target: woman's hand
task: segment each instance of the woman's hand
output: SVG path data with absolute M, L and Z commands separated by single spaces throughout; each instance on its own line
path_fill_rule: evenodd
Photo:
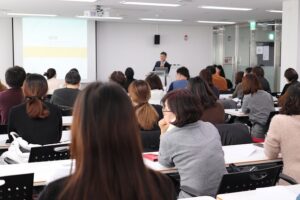
M 161 134 L 164 134 L 168 129 L 170 124 L 166 122 L 166 121 L 164 118 L 160 120 L 158 124 L 160 128 L 161 132 Z

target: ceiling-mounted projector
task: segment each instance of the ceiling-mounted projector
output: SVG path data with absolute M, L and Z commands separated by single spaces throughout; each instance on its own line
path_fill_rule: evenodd
M 89 17 L 108 17 L 110 16 L 109 9 L 110 8 L 104 8 L 100 5 L 96 5 L 96 8 L 92 10 L 88 10 L 84 11 L 84 16 Z

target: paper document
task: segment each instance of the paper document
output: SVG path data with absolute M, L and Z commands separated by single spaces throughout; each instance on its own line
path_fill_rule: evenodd
M 223 149 L 224 153 L 225 163 L 237 163 L 244 160 L 248 157 L 252 155 L 256 150 L 256 147 L 252 145 L 235 145 L 231 146 L 224 146 Z

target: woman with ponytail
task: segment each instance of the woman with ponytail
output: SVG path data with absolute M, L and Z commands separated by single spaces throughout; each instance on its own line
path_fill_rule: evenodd
M 158 125 L 158 121 L 163 118 L 162 111 L 162 107 L 159 105 L 152 105 L 148 102 L 151 97 L 151 89 L 147 82 L 142 80 L 138 80 L 133 82 L 129 85 L 128 92 L 130 97 L 135 108 L 135 111 L 139 125 L 141 130 L 154 130 L 159 129 Z
M 47 95 L 48 87 L 46 79 L 42 75 L 36 74 L 29 74 L 25 80 L 23 87 L 23 92 L 25 97 L 25 101 L 23 104 L 16 106 L 12 108 L 9 115 L 8 128 L 8 132 L 15 132 L 25 140 L 29 143 L 45 145 L 46 144 L 57 143 L 61 140 L 62 126 L 62 115 L 60 109 L 54 105 L 51 104 L 44 101 L 45 96 Z

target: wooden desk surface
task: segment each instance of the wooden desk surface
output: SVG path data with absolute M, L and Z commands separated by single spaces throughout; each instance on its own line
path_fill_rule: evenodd
M 259 188 L 255 190 L 249 191 L 232 193 L 224 194 L 217 195 L 217 200 L 296 200 L 296 198 L 300 193 L 300 185 L 292 185 L 288 186 L 278 186 L 262 188 Z

